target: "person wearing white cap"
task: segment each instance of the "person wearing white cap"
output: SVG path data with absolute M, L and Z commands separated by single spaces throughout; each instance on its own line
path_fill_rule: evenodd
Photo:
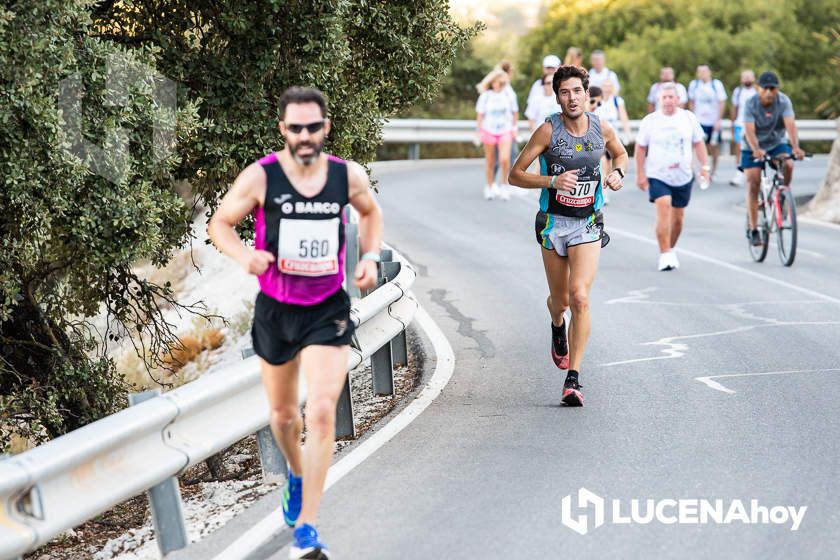
M 537 79 L 531 86 L 526 102 L 526 115 L 530 109 L 531 112 L 538 112 L 538 107 L 543 96 L 543 79 Z M 554 74 L 561 65 L 561 61 L 559 57 L 552 54 L 544 57 L 543 62 L 543 71 L 542 75 L 549 74 Z

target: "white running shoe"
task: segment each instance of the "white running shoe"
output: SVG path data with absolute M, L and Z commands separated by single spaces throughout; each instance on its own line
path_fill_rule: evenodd
M 500 188 L 498 184 L 494 182 L 491 186 L 491 190 L 494 198 L 496 198 L 500 197 L 501 193 L 501 192 Z
M 673 264 L 670 251 L 665 253 L 661 253 L 659 257 L 658 264 L 658 269 L 661 271 L 668 271 L 674 269 Z
M 493 189 L 491 185 L 486 185 L 483 190 L 483 192 L 485 200 L 492 200 L 495 196 Z
M 668 254 L 670 255 L 671 263 L 672 266 L 675 270 L 680 268 L 680 266 L 678 258 L 676 252 L 672 249 Z
M 500 187 L 500 199 L 504 201 L 510 200 L 511 195 L 510 190 L 511 192 L 511 186 L 507 184 L 502 184 Z
M 729 183 L 732 186 L 740 186 L 744 184 L 744 175 L 742 171 L 737 171 L 730 180 Z

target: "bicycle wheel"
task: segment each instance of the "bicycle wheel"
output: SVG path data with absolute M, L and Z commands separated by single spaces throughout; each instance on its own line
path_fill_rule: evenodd
M 758 221 L 757 226 L 762 243 L 759 245 L 753 245 L 750 234 L 749 221 L 747 220 L 746 228 L 748 247 L 750 254 L 754 261 L 758 262 L 762 262 L 765 258 L 768 252 L 769 240 L 768 228 L 766 227 L 765 208 L 765 199 L 763 191 L 759 189 L 758 196 Z
M 786 187 L 783 187 L 778 190 L 778 205 L 774 219 L 777 223 L 778 247 L 779 258 L 784 266 L 792 266 L 796 255 L 797 241 L 797 231 L 796 208 L 795 200 L 790 189 Z

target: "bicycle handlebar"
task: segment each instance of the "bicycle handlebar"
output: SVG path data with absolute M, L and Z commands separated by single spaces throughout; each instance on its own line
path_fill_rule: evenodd
M 784 161 L 790 159 L 795 159 L 793 155 L 787 153 L 784 153 L 773 156 L 768 154 L 764 154 L 763 161 L 768 162 L 775 160 L 780 161 Z M 805 153 L 803 159 L 812 159 L 814 154 L 812 153 Z M 761 159 L 755 159 L 755 161 L 762 161 Z

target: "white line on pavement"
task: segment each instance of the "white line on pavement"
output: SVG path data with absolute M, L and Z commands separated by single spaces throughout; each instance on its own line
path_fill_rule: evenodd
M 698 377 L 694 378 L 695 380 L 705 384 L 712 389 L 731 394 L 735 394 L 736 392 L 712 380 L 720 378 L 743 377 L 754 376 L 777 375 L 796 373 L 817 373 L 840 372 L 839 368 L 832 368 L 829 369 L 795 370 L 743 373 L 718 375 Z
M 324 489 L 325 491 L 369 457 L 418 417 L 438 396 L 449 381 L 453 373 L 455 360 L 453 349 L 439 327 L 422 307 L 418 307 L 414 320 L 431 341 L 436 357 L 435 370 L 429 381 L 417 397 L 398 414 L 331 467 L 328 472 Z M 247 556 L 267 542 L 275 535 L 286 528 L 279 508 L 260 521 L 213 558 L 213 560 L 238 560 Z
M 677 253 L 716 265 L 734 271 L 760 279 L 769 283 L 775 284 L 829 302 L 840 305 L 840 299 L 806 288 L 753 271 L 734 264 L 685 249 L 676 249 Z M 657 246 L 656 241 L 651 238 L 613 227 L 608 228 L 611 235 L 613 233 L 652 245 Z

